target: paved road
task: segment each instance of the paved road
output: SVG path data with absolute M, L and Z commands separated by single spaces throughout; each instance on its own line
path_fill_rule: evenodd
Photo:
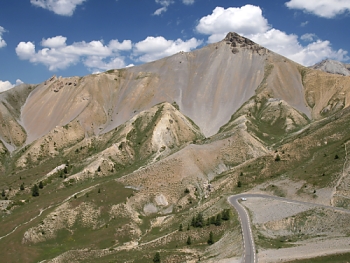
M 289 203 L 294 203 L 312 206 L 315 207 L 321 207 L 334 210 L 335 211 L 340 211 L 345 212 L 350 214 L 350 210 L 345 209 L 341 208 L 324 205 L 319 204 L 300 201 L 274 196 L 267 195 L 263 194 L 240 194 L 238 195 L 230 196 L 228 199 L 229 202 L 237 211 L 240 219 L 242 230 L 244 246 L 244 254 L 243 263 L 256 263 L 258 262 L 256 254 L 255 246 L 251 229 L 249 216 L 246 210 L 238 201 L 242 199 L 243 197 L 248 199 L 251 198 L 264 198 L 278 200 Z
M 244 257 L 242 262 L 247 263 L 255 263 L 258 261 L 257 260 L 254 241 L 252 234 L 249 217 L 247 212 L 245 208 L 238 202 L 242 197 L 248 197 L 248 195 L 246 194 L 239 194 L 241 195 L 230 196 L 228 199 L 229 203 L 237 210 L 241 224 L 243 237 L 244 253 Z

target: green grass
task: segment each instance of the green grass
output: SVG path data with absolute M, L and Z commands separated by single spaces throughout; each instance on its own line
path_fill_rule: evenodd
M 288 238 L 284 237 L 279 237 L 274 239 L 270 238 L 267 237 L 259 233 L 258 233 L 257 237 L 259 237 L 255 240 L 254 240 L 257 246 L 261 248 L 268 249 L 277 249 L 284 248 L 293 247 L 294 245 L 290 243 Z

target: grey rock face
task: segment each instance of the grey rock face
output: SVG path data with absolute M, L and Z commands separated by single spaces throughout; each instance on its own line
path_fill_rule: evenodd
M 350 64 L 345 64 L 338 61 L 332 60 L 326 59 L 328 60 L 324 60 L 309 68 L 321 70 L 328 73 L 337 74 L 341 75 L 348 76 L 350 75 Z

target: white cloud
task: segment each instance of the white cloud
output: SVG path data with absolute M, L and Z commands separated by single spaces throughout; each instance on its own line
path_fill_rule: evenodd
M 0 79 L 0 92 L 3 92 L 12 88 L 15 86 L 19 85 L 23 83 L 20 79 L 17 79 L 16 82 L 16 84 L 12 84 L 11 82 L 7 81 L 1 81 Z
M 129 40 L 125 40 L 121 43 L 117 40 L 111 40 L 108 45 L 111 50 L 116 51 L 121 50 L 119 51 L 124 51 L 131 50 L 132 48 L 132 42 Z
M 190 5 L 194 4 L 195 0 L 182 0 L 183 4 L 188 5 Z
M 123 57 L 120 56 L 119 51 L 131 50 L 132 45 L 130 40 L 124 40 L 122 43 L 117 40 L 111 40 L 108 45 L 104 45 L 102 41 L 80 42 L 75 42 L 69 46 L 66 43 L 67 38 L 62 36 L 58 36 L 42 40 L 41 45 L 43 48 L 37 51 L 33 42 L 20 42 L 16 48 L 16 52 L 19 58 L 23 60 L 28 60 L 35 64 L 43 64 L 49 68 L 52 71 L 60 69 L 64 69 L 79 62 L 83 62 L 84 65 L 91 69 L 107 69 L 124 67 Z
M 156 10 L 153 14 L 154 15 L 158 15 L 162 14 L 162 13 L 167 11 L 168 7 L 169 6 L 175 2 L 172 0 L 155 0 L 156 3 L 161 5 L 162 7 Z
M 56 48 L 61 47 L 66 45 L 66 42 L 67 38 L 62 36 L 56 36 L 56 37 L 45 39 L 42 40 L 41 45 L 44 47 L 52 48 Z
M 305 46 L 301 45 L 298 40 L 298 36 L 293 34 L 286 34 L 286 33 L 276 29 L 271 29 L 266 32 L 261 34 L 256 34 L 248 37 L 257 43 L 277 53 L 287 57 L 292 60 L 297 62 L 305 66 L 313 65 L 318 62 L 324 59 L 329 58 L 337 60 L 342 61 L 349 59 L 347 55 L 347 51 L 340 49 L 337 51 L 332 49 L 330 41 L 326 41 L 318 40 L 313 42 Z
M 216 7 L 211 14 L 201 18 L 196 28 L 199 33 L 209 35 L 208 42 L 210 43 L 222 40 L 228 32 L 236 32 L 275 52 L 285 56 L 297 62 L 306 66 L 312 65 L 324 59 L 329 58 L 343 61 L 349 59 L 347 55 L 347 51 L 341 49 L 337 50 L 333 49 L 329 41 L 315 40 L 317 37 L 313 34 L 302 35 L 301 40 L 312 42 L 306 45 L 302 45 L 299 41 L 299 37 L 294 34 L 289 34 L 271 27 L 268 23 L 267 19 L 263 17 L 260 7 L 250 5 L 246 5 L 240 8 L 229 8 L 225 9 L 221 7 Z
M 4 39 L 3 41 L 2 34 L 5 32 L 7 31 L 2 27 L 0 25 L 0 48 L 5 47 L 7 45 L 5 41 Z
M 37 48 L 33 42 L 20 42 L 16 48 L 16 52 L 19 58 L 23 60 L 27 60 L 34 64 L 43 64 L 51 71 L 66 69 L 70 66 L 81 63 L 92 72 L 99 72 L 110 69 L 121 68 L 134 65 L 125 63 L 126 55 L 136 62 L 148 62 L 172 55 L 180 51 L 188 51 L 192 50 L 200 45 L 203 42 L 194 38 L 184 41 L 180 39 L 174 40 L 168 40 L 161 36 L 157 37 L 150 36 L 134 45 L 129 39 L 120 42 L 116 39 L 112 40 L 107 44 L 104 44 L 103 41 L 96 41 L 86 42 L 84 41 L 67 44 L 67 38 L 63 36 L 56 36 L 51 38 L 43 39 L 40 44 L 41 48 Z
M 309 22 L 310 21 L 304 21 L 306 22 L 302 22 L 300 25 L 301 27 L 305 27 Z
M 106 61 L 106 60 L 98 56 L 88 56 L 84 61 L 84 65 L 91 69 L 96 70 L 105 70 L 122 68 L 126 67 L 123 57 L 117 57 L 111 58 Z
M 162 7 L 158 9 L 152 14 L 155 15 L 161 15 L 162 13 L 167 11 L 167 7 Z
M 306 12 L 312 13 L 318 16 L 328 18 L 332 18 L 336 16 L 337 15 L 345 13 L 350 11 L 350 1 L 348 0 L 289 0 L 291 1 L 285 3 L 288 8 L 293 9 L 298 9 L 303 10 Z
M 81 4 L 87 0 L 30 0 L 31 4 L 52 11 L 56 14 L 66 16 L 72 16 L 77 6 Z
M 221 7 L 217 7 L 213 10 L 212 14 L 201 18 L 195 29 L 200 33 L 210 35 L 209 40 L 210 43 L 219 41 L 223 39 L 228 32 L 233 31 L 243 35 L 262 33 L 269 29 L 268 21 L 263 17 L 261 8 L 256 6 L 250 5 L 246 5 L 240 8 L 229 8 L 225 9 Z
M 133 53 L 136 57 L 136 61 L 137 60 L 144 62 L 148 62 L 152 61 L 168 56 L 172 55 L 181 51 L 187 52 L 194 49 L 200 45 L 202 41 L 192 38 L 186 41 L 179 39 L 175 40 L 167 40 L 163 37 L 159 36 L 160 37 L 151 37 L 151 36 L 146 38 L 146 39 L 135 44 Z
M 26 60 L 31 58 L 31 57 L 35 56 L 35 45 L 31 42 L 20 42 L 17 46 L 15 50 L 20 59 Z
M 317 38 L 316 34 L 311 33 L 307 33 L 305 34 L 300 37 L 302 39 L 300 40 L 311 42 L 316 38 Z

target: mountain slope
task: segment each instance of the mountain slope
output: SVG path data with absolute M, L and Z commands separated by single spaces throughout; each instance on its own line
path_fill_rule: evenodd
M 257 44 L 235 33 L 229 33 L 224 40 L 189 53 L 182 52 L 160 60 L 138 66 L 81 77 L 60 78 L 55 76 L 38 85 L 22 85 L 0 95 L 0 186 L 3 190 L 0 205 L 0 252 L 4 262 L 112 262 L 117 261 L 150 262 L 156 252 L 160 251 L 165 262 L 183 262 L 190 261 L 217 262 L 222 259 L 242 259 L 241 231 L 237 215 L 228 211 L 227 195 L 249 191 L 258 191 L 323 205 L 350 207 L 349 168 L 348 162 L 350 78 L 304 67 Z M 258 251 L 280 246 L 294 246 L 293 240 L 304 239 L 313 243 L 314 231 L 304 230 L 311 236 L 289 231 L 282 245 L 276 226 L 271 223 L 253 227 Z M 216 244 L 206 245 L 211 231 Z M 287 229 L 290 225 L 278 225 L 278 229 Z M 339 232 L 326 237 L 337 239 Z M 193 246 L 187 243 L 189 236 Z

